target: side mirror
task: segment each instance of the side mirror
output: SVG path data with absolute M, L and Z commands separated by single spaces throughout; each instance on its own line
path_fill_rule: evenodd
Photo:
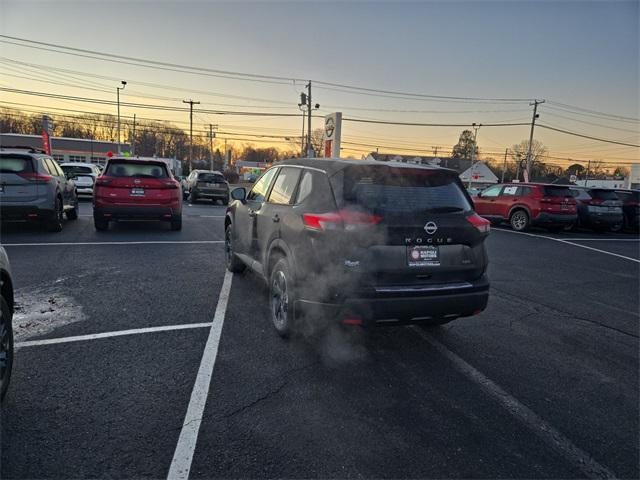
M 231 199 L 238 200 L 242 202 L 246 201 L 246 197 L 247 193 L 245 188 L 243 187 L 239 187 L 234 189 L 230 192 Z

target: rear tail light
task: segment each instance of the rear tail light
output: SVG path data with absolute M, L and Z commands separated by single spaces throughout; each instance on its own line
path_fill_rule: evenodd
M 603 203 L 603 199 L 597 198 L 592 198 L 592 199 L 586 202 L 587 203 L 591 205 L 599 205 Z
M 163 186 L 164 188 L 173 189 L 178 189 L 179 187 L 179 183 L 176 181 L 172 180 L 168 180 L 163 182 Z
M 97 177 L 95 181 L 95 186 L 104 186 L 109 185 L 112 181 L 112 179 L 108 177 L 106 177 L 100 176 L 102 177 Z
M 348 230 L 354 230 L 363 226 L 369 226 L 377 224 L 381 222 L 384 217 L 369 214 L 365 212 L 352 211 L 344 209 L 336 212 L 330 212 L 318 214 L 307 213 L 303 215 L 303 220 L 307 228 L 320 231 L 341 229 Z
M 46 183 L 52 180 L 52 176 L 35 172 L 32 172 L 28 173 L 23 173 L 17 174 L 21 177 L 31 182 L 44 183 Z
M 480 233 L 490 233 L 490 222 L 484 218 L 475 213 L 467 218 L 467 221 L 473 225 Z

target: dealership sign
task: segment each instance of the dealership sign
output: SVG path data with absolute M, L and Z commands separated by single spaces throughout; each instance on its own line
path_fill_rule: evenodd
M 325 117 L 323 145 L 323 157 L 340 157 L 340 147 L 341 133 L 342 113 L 340 112 L 335 112 Z

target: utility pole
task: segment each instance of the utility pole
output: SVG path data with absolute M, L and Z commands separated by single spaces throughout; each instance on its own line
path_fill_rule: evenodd
M 120 156 L 121 153 L 121 147 L 120 124 L 120 90 L 124 89 L 127 83 L 126 81 L 121 81 L 121 87 L 117 87 L 117 135 L 118 139 L 117 146 L 117 151 Z
M 530 175 L 531 171 L 531 158 L 533 137 L 534 133 L 534 129 L 536 118 L 538 118 L 540 114 L 537 114 L 537 106 L 540 104 L 545 103 L 545 100 L 538 101 L 537 98 L 534 102 L 529 104 L 534 106 L 533 114 L 532 118 L 530 134 L 527 156 L 527 166 L 526 170 L 527 174 L 527 181 L 531 181 L 532 179 Z
M 591 160 L 588 161 L 587 173 L 585 178 L 585 182 L 584 186 L 587 187 L 588 182 L 590 174 L 590 166 Z
M 504 179 L 505 175 L 506 165 L 508 152 L 508 148 L 506 148 L 505 151 L 503 166 L 501 179 L 501 183 L 504 183 Z
M 307 124 L 307 157 L 311 156 L 312 147 L 311 142 L 311 129 L 312 105 L 311 100 L 312 102 L 311 87 L 311 80 L 307 85 L 308 92 L 307 97 L 307 107 L 308 111 Z
M 434 157 L 437 157 L 437 153 L 439 148 L 438 146 L 433 146 L 432 149 L 433 149 Z
M 210 150 L 209 148 L 210 154 L 210 169 L 213 170 L 213 138 L 215 138 L 215 134 L 213 131 L 215 127 L 216 130 L 218 126 L 216 125 L 209 124 L 209 130 Z
M 191 173 L 192 169 L 193 147 L 193 105 L 201 103 L 198 101 L 194 101 L 191 99 L 189 100 L 183 100 L 183 103 L 190 105 L 190 135 L 189 158 L 189 170 Z
M 131 154 L 134 155 L 135 155 L 135 151 L 136 131 L 136 114 L 134 114 L 133 119 L 133 138 L 131 144 Z

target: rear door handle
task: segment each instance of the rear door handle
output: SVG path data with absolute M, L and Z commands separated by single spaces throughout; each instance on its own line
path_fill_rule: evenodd
M 276 214 L 272 217 L 272 221 L 276 223 L 280 221 L 280 217 Z

